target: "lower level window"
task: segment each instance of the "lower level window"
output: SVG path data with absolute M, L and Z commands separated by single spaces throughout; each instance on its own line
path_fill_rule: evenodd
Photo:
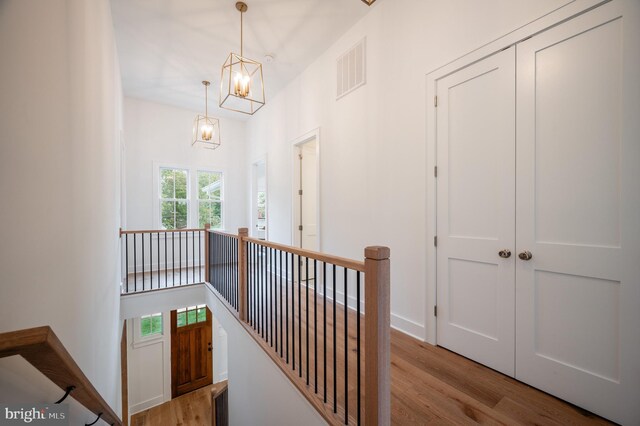
M 159 334 L 162 334 L 162 313 L 157 313 L 150 315 L 142 316 L 140 319 L 140 337 L 146 337 Z
M 206 321 L 207 318 L 206 305 L 202 304 L 202 305 L 193 306 L 185 308 L 177 309 L 177 326 L 180 327 L 197 323 Z

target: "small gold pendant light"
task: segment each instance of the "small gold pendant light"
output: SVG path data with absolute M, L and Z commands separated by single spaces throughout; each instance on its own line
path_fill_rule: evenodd
M 205 88 L 205 115 L 197 115 L 194 121 L 192 144 L 192 146 L 197 144 L 209 149 L 217 149 L 220 145 L 220 128 L 219 119 L 208 116 L 208 87 L 211 83 L 205 80 L 206 81 L 201 81 Z
M 251 115 L 265 105 L 264 84 L 262 68 L 262 63 L 244 57 L 243 52 L 243 14 L 248 10 L 248 6 L 243 2 L 236 2 L 236 8 L 240 13 L 241 17 L 240 36 L 240 54 L 230 53 L 222 68 L 221 85 L 219 103 L 219 107 Z

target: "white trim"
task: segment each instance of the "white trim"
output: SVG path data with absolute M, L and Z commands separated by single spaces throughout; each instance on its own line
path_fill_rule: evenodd
M 421 341 L 425 341 L 426 337 L 426 327 L 422 324 L 418 324 L 418 323 L 396 314 L 391 313 L 391 327 L 403 333 L 411 336 Z
M 426 242 L 427 252 L 426 265 L 427 269 L 426 288 L 425 341 L 435 345 L 437 341 L 436 328 L 436 318 L 434 314 L 434 307 L 437 302 L 436 283 L 436 249 L 433 243 L 436 232 L 436 202 L 436 179 L 433 172 L 436 162 L 436 109 L 434 102 L 436 91 L 436 81 L 458 70 L 485 58 L 507 47 L 522 41 L 561 23 L 573 18 L 611 0 L 571 0 L 550 12 L 522 26 L 495 40 L 485 44 L 470 52 L 430 72 L 426 76 L 426 157 L 427 176 L 426 213 Z
M 268 166 L 267 155 L 264 155 L 251 162 L 250 171 L 250 183 L 249 218 L 249 222 L 251 227 L 249 235 L 255 235 L 254 233 L 258 222 L 254 216 L 254 202 L 257 195 L 257 186 L 254 174 L 255 168 L 258 164 L 263 163 L 265 171 L 265 194 L 266 192 L 265 207 L 266 223 L 265 232 L 265 240 L 269 241 L 269 230 L 270 226 L 269 221 L 270 220 L 269 207 Z
M 295 246 L 295 233 L 298 227 L 294 222 L 296 215 L 296 207 L 294 201 L 298 194 L 296 186 L 297 179 L 296 174 L 296 155 L 295 151 L 298 146 L 315 139 L 316 143 L 316 220 L 317 246 L 314 250 L 320 252 L 322 247 L 321 236 L 321 224 L 322 220 L 321 211 L 321 172 L 320 129 L 319 127 L 310 131 L 295 139 L 290 143 L 291 149 L 290 153 L 291 163 L 291 226 L 290 245 Z
M 221 202 L 222 206 L 221 213 L 222 214 L 220 231 L 225 231 L 225 219 L 227 215 L 227 208 L 225 200 L 226 196 L 226 182 L 227 172 L 226 168 L 222 168 L 214 169 L 201 166 L 191 166 L 157 161 L 153 161 L 153 180 L 152 201 L 153 229 L 161 229 L 159 196 L 160 190 L 159 170 L 163 168 L 186 170 L 188 174 L 187 197 L 187 228 L 198 228 L 198 211 L 197 176 L 198 172 L 220 173 L 222 177 L 221 190 Z

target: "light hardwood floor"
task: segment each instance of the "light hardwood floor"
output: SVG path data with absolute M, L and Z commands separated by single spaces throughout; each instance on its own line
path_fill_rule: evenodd
M 131 426 L 165 426 L 181 425 L 198 426 L 211 425 L 211 391 L 216 385 L 210 385 L 181 396 L 162 404 L 132 415 L 131 420 Z
M 583 425 L 610 424 L 603 419 L 443 348 L 431 346 L 396 330 L 391 330 L 391 371 L 392 425 L 407 425 L 449 424 L 454 425 L 481 424 L 523 425 Z M 263 347 L 273 353 L 282 343 L 282 358 L 276 356 L 278 362 L 284 363 L 289 348 L 289 364 L 283 368 L 294 369 L 291 363 L 295 360 L 295 379 L 306 383 L 306 375 L 309 370 L 308 394 L 322 400 L 325 386 L 324 331 L 325 316 L 324 299 L 320 293 L 314 302 L 313 286 L 309 293 L 309 326 L 307 330 L 307 287 L 298 288 L 297 283 L 288 285 L 288 297 L 282 297 L 286 317 L 281 309 L 255 310 L 255 305 L 250 306 L 251 317 L 255 314 L 265 326 L 261 331 L 273 338 Z M 336 391 L 340 418 L 344 418 L 344 394 L 348 393 L 350 421 L 353 425 L 357 405 L 356 332 L 356 314 L 349 309 L 348 322 L 348 352 L 344 344 L 344 309 L 339 304 L 336 309 Z M 196 391 L 134 416 L 131 425 L 191 425 L 210 424 L 210 389 Z M 327 299 L 326 314 L 327 340 L 326 344 L 327 396 L 328 405 L 333 408 L 333 302 Z M 279 286 L 274 283 L 263 295 L 273 295 L 273 302 L 280 302 Z M 347 393 L 344 389 L 345 369 L 349 376 Z M 349 357 L 348 368 L 343 364 L 345 351 Z M 318 385 L 315 393 L 316 357 Z M 307 358 L 307 338 L 309 342 L 309 357 Z M 317 353 L 315 346 L 317 334 L 318 340 Z M 255 295 L 252 286 L 251 297 Z M 289 320 L 280 322 L 285 317 Z

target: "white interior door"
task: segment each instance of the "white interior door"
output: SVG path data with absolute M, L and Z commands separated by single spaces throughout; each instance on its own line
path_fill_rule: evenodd
M 514 251 L 515 237 L 515 48 L 511 47 L 437 81 L 437 236 L 437 343 L 442 346 L 510 375 L 514 375 L 514 257 L 499 257 L 500 250 Z
M 300 190 L 301 188 L 300 200 L 301 212 L 300 212 L 302 228 L 301 233 L 301 248 L 318 251 L 317 236 L 317 164 L 316 143 L 315 139 L 300 146 L 299 150 L 301 171 L 300 178 Z
M 638 76 L 638 5 L 633 2 L 612 2 L 519 44 L 517 48 L 518 85 L 517 90 L 517 252 L 530 251 L 531 260 L 516 259 L 516 346 L 516 378 L 622 424 L 640 424 L 640 296 L 640 237 L 640 154 Z M 635 8 L 635 14 L 623 14 L 622 6 Z

